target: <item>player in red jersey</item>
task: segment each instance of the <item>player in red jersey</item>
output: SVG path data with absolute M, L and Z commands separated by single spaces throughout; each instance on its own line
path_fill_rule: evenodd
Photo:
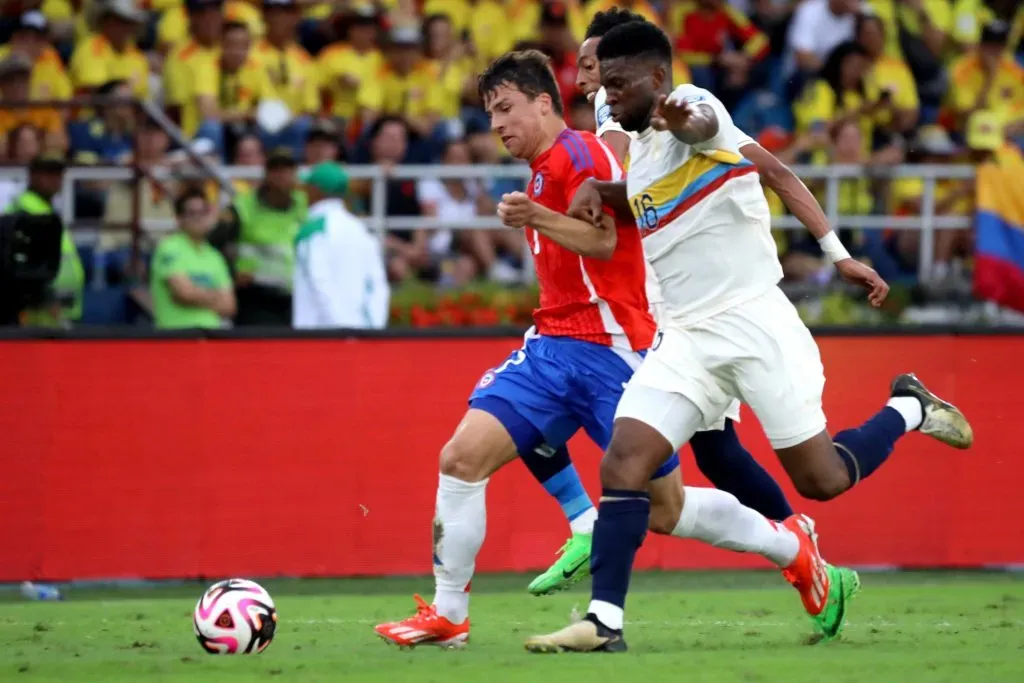
M 564 215 L 575 192 L 587 178 L 614 179 L 622 172 L 612 152 L 595 136 L 566 129 L 556 83 L 545 55 L 529 50 L 500 57 L 480 78 L 479 88 L 494 128 L 513 157 L 530 160 L 533 176 L 527 193 L 513 193 L 504 197 L 498 212 L 507 226 L 526 229 L 541 288 L 541 304 L 524 347 L 482 377 L 470 399 L 470 410 L 442 452 L 434 531 L 435 598 L 431 605 L 416 595 L 417 611 L 411 618 L 378 625 L 374 630 L 385 640 L 403 646 L 421 645 L 459 646 L 469 639 L 469 587 L 485 528 L 484 492 L 488 477 L 506 463 L 541 446 L 559 448 L 581 427 L 602 448 L 608 443 L 616 406 L 623 390 L 653 339 L 654 329 L 645 292 L 645 263 L 636 224 L 616 221 L 609 212 L 600 228 Z M 674 487 L 652 486 L 652 508 L 672 508 L 676 536 L 700 539 L 718 546 L 761 554 L 780 566 L 799 565 L 808 574 L 818 555 L 810 534 L 771 523 L 724 491 L 686 488 L 686 499 L 704 501 L 682 514 L 683 489 L 677 476 Z M 675 472 L 679 458 L 674 454 L 651 478 L 657 480 Z M 601 563 L 601 549 L 594 547 L 593 564 Z

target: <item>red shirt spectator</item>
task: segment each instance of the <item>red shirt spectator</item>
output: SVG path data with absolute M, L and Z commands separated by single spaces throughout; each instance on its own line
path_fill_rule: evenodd
M 729 51 L 731 47 L 741 48 L 750 61 L 758 61 L 768 55 L 770 47 L 767 37 L 751 23 L 745 15 L 722 0 L 695 0 L 681 3 L 670 13 L 671 26 L 677 37 L 676 46 L 681 60 L 690 65 L 709 66 L 723 53 Z

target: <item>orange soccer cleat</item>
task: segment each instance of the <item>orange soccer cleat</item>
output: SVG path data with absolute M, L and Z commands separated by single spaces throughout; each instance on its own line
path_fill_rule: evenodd
M 417 608 L 416 614 L 401 621 L 380 624 L 375 627 L 376 633 L 386 641 L 404 647 L 414 647 L 418 645 L 429 645 L 448 648 L 460 648 L 468 642 L 470 622 L 467 618 L 462 624 L 454 624 L 444 617 L 437 614 L 435 606 L 429 604 L 418 595 L 413 595 Z
M 848 603 L 861 587 L 858 574 L 850 569 L 831 566 L 822 559 L 817 543 L 814 521 L 806 515 L 794 515 L 783 521 L 782 525 L 798 537 L 800 546 L 797 556 L 791 564 L 782 571 L 783 575 L 799 592 L 805 609 L 826 640 L 838 636 L 846 621 Z

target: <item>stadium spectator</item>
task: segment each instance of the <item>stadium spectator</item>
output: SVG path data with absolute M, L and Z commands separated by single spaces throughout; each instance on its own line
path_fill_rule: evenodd
M 283 146 L 289 147 L 297 158 L 301 154 L 305 139 L 312 122 L 312 116 L 317 114 L 320 108 L 319 86 L 320 80 L 316 64 L 308 53 L 296 42 L 298 25 L 301 19 L 301 13 L 297 0 L 264 0 L 263 5 L 266 34 L 255 50 L 255 54 L 263 68 L 268 72 L 274 93 L 286 104 L 290 115 L 290 120 L 282 130 L 275 132 L 263 130 L 264 145 L 268 149 Z
M 30 124 L 19 124 L 9 131 L 3 144 L 3 166 L 27 167 L 32 160 L 40 154 L 42 147 L 42 134 L 36 127 Z M 4 176 L 0 178 L 0 207 L 7 207 L 21 194 L 26 190 L 28 180 L 22 177 Z
M 795 84 L 797 89 L 824 67 L 826 60 L 838 45 L 853 39 L 855 30 L 856 14 L 860 8 L 860 0 L 806 0 L 797 6 L 788 33 L 787 44 L 790 57 L 789 72 L 796 71 Z
M 22 124 L 30 124 L 41 130 L 44 135 L 43 149 L 62 152 L 66 149 L 67 141 L 62 118 L 57 111 L 51 108 L 29 106 L 0 109 L 0 136 L 5 136 L 12 130 Z M 31 85 L 32 64 L 19 54 L 12 54 L 0 61 L 0 100 L 7 102 L 26 102 L 43 98 L 33 96 Z
M 871 62 L 864 80 L 880 93 L 889 93 L 892 105 L 891 111 L 880 112 L 876 120 L 881 126 L 894 133 L 907 133 L 913 130 L 919 120 L 920 108 L 917 87 L 912 73 L 902 58 L 885 53 L 886 37 L 886 26 L 877 15 L 863 14 L 858 17 L 856 33 L 857 42 Z
M 770 48 L 767 37 L 743 14 L 722 0 L 696 0 L 692 2 L 677 2 L 670 12 L 670 31 L 677 35 L 675 46 L 679 57 L 689 68 L 694 84 L 714 91 L 727 107 L 732 108 L 750 83 L 752 69 L 769 55 Z
M 174 207 L 179 231 L 160 241 L 153 256 L 150 285 L 155 326 L 159 328 L 215 328 L 223 326 L 236 312 L 236 298 L 232 289 L 230 273 L 225 259 L 207 240 L 217 215 L 201 190 L 183 193 L 176 201 Z
M 108 233 L 121 235 L 120 241 L 112 238 L 110 248 L 118 248 L 125 245 L 130 238 L 129 230 L 134 219 L 135 193 L 139 193 L 139 214 L 144 230 L 153 221 L 168 221 L 174 218 L 172 187 L 147 176 L 137 183 L 121 182 L 112 184 L 107 195 L 103 223 Z M 134 126 L 134 152 L 127 161 L 136 164 L 146 173 L 168 164 L 169 137 L 157 124 L 147 117 L 139 117 Z
M 81 318 L 84 283 L 84 272 L 77 248 L 72 239 L 69 226 L 64 226 L 62 236 L 60 265 L 55 279 L 50 283 L 47 302 L 38 308 L 23 311 L 21 321 L 23 325 L 45 327 L 64 327 Z M 8 213 L 20 212 L 36 215 L 55 214 L 58 208 L 56 201 L 63 184 L 65 161 L 63 155 L 43 153 L 31 160 L 28 166 L 28 177 L 26 189 L 3 210 Z
M 867 154 L 872 150 L 877 117 L 884 114 L 891 116 L 892 108 L 892 93 L 879 91 L 877 84 L 867 78 L 870 63 L 866 51 L 856 43 L 845 43 L 834 50 L 822 70 L 821 77 L 807 86 L 794 108 L 798 134 L 814 136 L 819 151 L 827 147 L 831 128 L 847 120 L 856 122 L 861 130 L 861 139 Z M 820 164 L 824 159 L 824 155 L 815 155 L 814 160 Z
M 78 42 L 71 59 L 70 72 L 72 83 L 78 92 L 90 92 L 111 80 L 124 80 L 129 84 L 135 97 L 146 99 L 149 94 L 149 63 L 145 55 L 136 47 L 135 37 L 145 18 L 132 0 L 96 0 L 101 3 L 97 12 L 97 31 L 86 39 Z
M 918 57 L 933 60 L 940 60 L 943 56 L 951 33 L 953 16 L 950 0 L 867 0 L 868 7 L 885 24 L 886 40 L 886 52 L 892 57 L 904 57 L 912 62 L 915 56 L 906 52 L 922 52 Z
M 540 18 L 540 43 L 543 51 L 551 57 L 551 67 L 555 75 L 563 102 L 570 102 L 577 91 L 576 82 L 577 70 L 576 41 L 570 28 L 568 12 L 564 2 L 544 3 Z
M 390 291 L 387 281 L 380 242 L 367 228 L 365 224 L 348 210 L 343 199 L 348 189 L 348 177 L 342 166 L 328 160 L 314 166 L 302 177 L 310 202 L 309 220 L 301 227 L 296 240 L 296 264 L 294 284 L 293 327 L 303 329 L 344 328 L 383 329 L 387 322 Z
M 952 64 L 951 73 L 950 104 L 955 114 L 957 130 L 963 131 L 968 118 L 975 112 L 983 110 L 992 111 L 1001 118 L 1001 122 L 1011 136 L 1018 134 L 1018 130 L 1024 123 L 1024 68 L 1005 52 L 1010 28 L 1004 21 L 996 21 L 984 26 L 978 46 Z
M 344 16 L 342 20 L 342 40 L 326 48 L 319 54 L 318 63 L 322 90 L 325 96 L 327 107 L 333 117 L 339 120 L 343 127 L 357 120 L 361 114 L 357 97 L 361 86 L 372 81 L 383 68 L 384 58 L 377 46 L 380 20 L 375 10 L 356 11 Z
M 163 54 L 169 54 L 173 48 L 188 40 L 190 32 L 191 15 L 188 9 L 189 1 L 169 0 L 171 6 L 164 10 L 157 25 L 157 48 Z M 261 38 L 264 34 L 265 29 L 262 16 L 257 8 L 247 0 L 227 0 L 223 5 L 223 22 L 243 23 L 254 37 Z
M 425 59 L 421 47 L 421 36 L 418 28 L 410 27 L 392 29 L 389 38 L 385 65 L 375 78 L 365 82 L 359 87 L 358 100 L 370 121 L 379 116 L 399 116 L 404 118 L 412 132 L 421 140 L 427 140 L 431 137 L 441 109 L 442 89 L 437 86 L 439 75 L 437 66 Z
M 404 161 L 408 150 L 409 128 L 401 117 L 384 116 L 376 120 L 369 133 L 370 147 L 370 163 L 380 165 L 389 176 L 386 182 L 386 216 L 391 217 L 416 217 L 422 214 L 416 191 L 415 180 L 390 177 L 390 169 Z M 427 263 L 427 236 L 425 231 L 389 231 L 385 240 L 389 280 L 399 281 L 414 277 L 420 268 Z M 369 205 L 370 185 L 362 187 Z
M 164 62 L 163 77 L 164 104 L 179 123 L 186 137 L 190 138 L 199 134 L 215 142 L 219 150 L 223 148 L 223 134 L 217 111 L 212 100 L 201 100 L 201 95 L 196 87 L 203 75 L 215 70 L 220 50 L 224 13 L 223 0 L 186 0 L 185 5 L 188 15 L 189 36 L 171 48 Z
M 222 213 L 211 242 L 232 255 L 238 301 L 237 325 L 291 326 L 292 302 L 291 291 L 294 263 L 294 240 L 307 212 L 307 197 L 298 187 L 296 162 L 289 148 L 278 148 L 267 155 L 264 181 L 253 190 L 237 195 L 231 205 Z
M 252 41 L 249 28 L 241 22 L 226 22 L 223 27 L 219 58 L 198 73 L 193 88 L 199 112 L 206 123 L 196 135 L 211 134 L 211 139 L 216 139 L 218 128 L 223 138 L 222 152 L 230 152 L 239 137 L 255 126 L 257 105 L 262 101 L 274 99 L 274 94 L 269 74 L 252 52 Z
M 756 0 L 750 3 L 750 15 L 752 23 L 768 37 L 770 45 L 771 54 L 776 57 L 781 57 L 785 54 L 786 46 L 786 32 L 792 17 L 795 6 L 800 3 L 795 0 Z
M 936 231 L 934 243 L 933 283 L 964 277 L 964 257 L 969 255 L 971 231 L 951 230 Z M 948 164 L 964 158 L 945 129 L 937 125 L 927 125 L 919 130 L 908 155 L 908 162 L 924 164 Z M 970 216 L 973 211 L 974 182 L 969 180 L 941 179 L 936 182 L 934 213 L 940 216 Z M 892 183 L 890 196 L 891 210 L 895 215 L 921 216 L 925 182 L 918 178 L 900 178 Z M 920 231 L 900 231 L 892 240 L 901 263 L 908 269 L 916 270 L 919 263 Z
M 1018 0 L 953 0 L 953 39 L 959 49 L 965 50 L 978 45 L 983 27 L 992 21 L 1001 20 L 1007 22 L 1011 28 L 1008 40 L 1008 48 L 1011 54 L 1018 54 L 1024 46 L 1024 5 Z
M 309 165 L 330 161 L 340 161 L 342 154 L 340 142 L 339 131 L 332 121 L 326 120 L 320 120 L 315 123 L 306 139 L 304 162 Z
M 242 135 L 235 142 L 231 163 L 236 166 L 249 167 L 263 167 L 266 162 L 265 154 L 261 140 L 255 133 L 250 132 Z M 237 192 L 249 192 L 253 187 L 252 181 L 245 179 L 233 179 L 232 183 Z
M 521 277 L 520 272 L 506 261 L 499 258 L 498 252 L 503 249 L 518 257 L 521 243 L 506 239 L 509 235 L 518 236 L 515 231 L 461 230 L 435 229 L 426 235 L 429 265 L 421 270 L 421 276 L 438 280 L 442 286 L 463 286 L 479 275 L 485 275 L 490 279 L 505 283 L 518 282 Z M 417 196 L 424 215 L 437 218 L 443 223 L 472 222 L 475 218 L 494 214 L 496 206 L 478 180 L 472 179 L 424 179 L 417 184 Z M 471 160 L 469 147 L 463 139 L 448 142 L 443 154 L 442 163 L 450 165 L 468 165 Z
M 131 158 L 133 145 L 134 133 L 135 109 L 129 104 L 117 106 L 107 106 L 98 108 L 95 115 L 88 119 L 71 122 L 69 127 L 71 138 L 71 148 L 77 152 L 91 153 L 100 161 L 106 164 L 120 165 L 125 163 Z M 124 80 L 112 80 L 99 87 L 94 94 L 107 98 L 129 100 L 132 93 L 129 85 Z
M 423 22 L 424 56 L 432 63 L 438 79 L 436 87 L 438 91 L 437 98 L 438 115 L 442 121 L 454 122 L 459 120 L 465 92 L 475 92 L 476 86 L 473 59 L 467 52 L 465 44 L 454 35 L 451 20 L 444 14 L 434 14 L 426 17 Z
M 513 24 L 510 16 L 512 9 L 499 0 L 477 0 L 470 5 L 468 24 L 464 30 L 468 32 L 469 43 L 472 47 L 472 54 L 475 58 L 473 74 L 481 72 L 495 59 L 511 49 L 514 43 L 517 26 Z M 462 34 L 457 21 L 453 20 L 456 26 L 456 33 Z
M 0 61 L 11 54 L 20 55 L 28 60 L 32 66 L 30 88 L 33 98 L 51 100 L 70 100 L 73 93 L 72 87 L 61 57 L 47 38 L 49 26 L 45 16 L 40 11 L 31 11 L 21 15 L 8 44 L 0 47 Z M 58 112 L 66 120 L 68 111 Z

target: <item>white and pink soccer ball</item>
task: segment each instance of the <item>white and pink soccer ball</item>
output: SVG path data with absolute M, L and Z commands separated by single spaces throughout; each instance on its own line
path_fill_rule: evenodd
M 193 614 L 194 632 L 201 646 L 210 654 L 249 654 L 262 652 L 271 642 L 275 634 L 277 618 L 276 608 L 270 595 L 264 588 L 255 582 L 243 579 L 228 579 L 212 585 L 198 601 Z

